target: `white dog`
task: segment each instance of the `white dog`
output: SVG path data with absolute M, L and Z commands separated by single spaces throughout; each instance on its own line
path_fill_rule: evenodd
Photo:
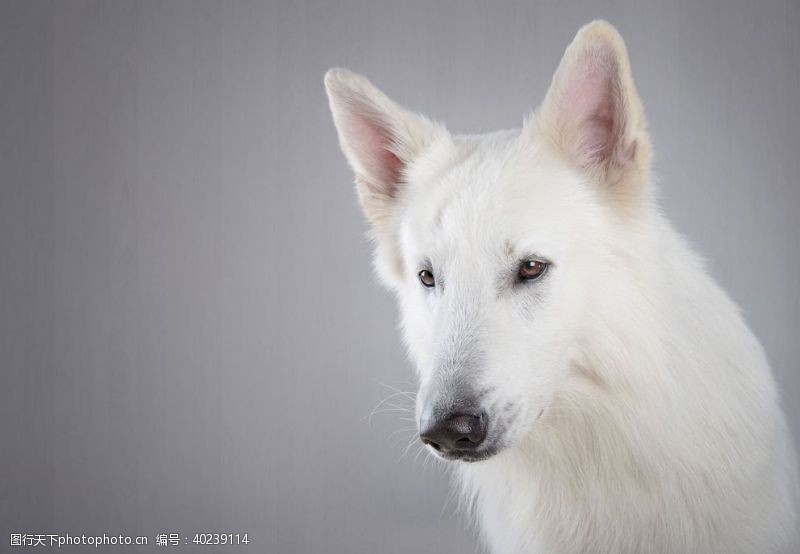
M 417 415 L 421 439 L 435 456 L 451 461 L 493 553 L 677 553 L 762 554 L 790 551 L 797 531 L 795 455 L 766 356 L 729 297 L 709 278 L 700 259 L 665 219 L 657 205 L 650 177 L 651 146 L 624 42 L 612 26 L 599 20 L 584 27 L 568 48 L 542 105 L 520 130 L 477 136 L 453 136 L 443 127 L 396 105 L 364 78 L 341 69 L 329 70 L 325 82 L 343 151 L 355 173 L 358 193 L 375 240 L 377 272 L 399 298 L 405 339 L 420 376 Z

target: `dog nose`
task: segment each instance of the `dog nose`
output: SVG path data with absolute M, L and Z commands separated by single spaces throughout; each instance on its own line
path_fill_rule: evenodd
M 448 414 L 443 418 L 433 418 L 423 422 L 420 433 L 421 441 L 438 451 L 447 453 L 468 452 L 474 451 L 479 447 L 486 437 L 486 417 L 482 415 L 476 415 L 458 413 L 454 414 Z

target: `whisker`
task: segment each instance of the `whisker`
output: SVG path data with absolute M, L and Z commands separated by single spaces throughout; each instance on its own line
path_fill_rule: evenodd
M 370 427 L 372 423 L 372 417 L 379 414 L 384 413 L 391 412 L 412 413 L 409 409 L 401 407 L 388 407 L 390 408 L 385 408 L 377 410 L 373 410 L 369 415 L 361 419 L 362 422 L 366 418 Z
M 415 436 L 413 437 L 412 437 L 410 441 L 404 450 L 399 459 L 400 460 L 402 460 L 404 456 L 408 453 L 409 449 L 417 442 L 417 437 Z
M 373 416 L 383 412 L 379 409 L 385 406 L 400 409 L 409 413 L 414 413 L 414 407 L 416 400 L 416 393 L 400 390 L 385 383 L 377 382 L 379 384 L 394 391 L 377 403 L 370 413 L 360 420 L 367 419 L 371 428 Z M 412 406 L 404 407 L 396 403 L 396 399 L 401 399 L 411 402 Z
M 454 496 L 454 489 L 450 488 L 447 495 L 444 503 L 439 515 L 440 524 L 443 518 L 445 511 L 447 508 L 450 502 Z
M 399 407 L 389 407 L 387 408 L 383 408 L 379 410 L 375 411 L 374 411 L 372 415 L 375 415 L 388 412 L 400 412 L 409 413 L 409 410 L 407 408 Z
M 417 434 L 416 433 L 416 428 L 405 428 L 397 430 L 387 437 L 387 441 L 391 439 L 391 437 L 395 436 L 401 433 L 406 433 L 409 435 L 406 437 L 402 436 L 392 441 L 391 448 L 396 448 L 403 440 L 408 439 L 415 439 Z
M 415 456 L 412 463 L 416 464 L 417 460 L 419 456 L 425 449 L 425 444 L 421 445 Z
M 416 396 L 416 392 L 403 391 L 391 385 L 384 383 L 380 381 L 374 381 L 378 384 L 396 392 L 399 393 L 403 394 L 408 395 L 415 398 Z

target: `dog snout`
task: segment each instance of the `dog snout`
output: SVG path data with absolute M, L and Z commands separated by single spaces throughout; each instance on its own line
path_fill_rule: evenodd
M 477 414 L 457 413 L 449 412 L 440 417 L 433 417 L 422 420 L 420 428 L 420 437 L 423 443 L 430 446 L 438 452 L 455 457 L 473 453 L 480 448 L 486 437 L 487 425 L 487 419 L 485 413 Z

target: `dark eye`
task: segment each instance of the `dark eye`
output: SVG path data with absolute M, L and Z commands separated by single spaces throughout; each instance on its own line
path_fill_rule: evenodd
M 522 262 L 518 270 L 518 278 L 522 281 L 527 281 L 536 280 L 544 274 L 548 266 L 547 262 L 536 260 L 527 260 Z
M 418 278 L 423 285 L 428 288 L 431 288 L 435 286 L 435 280 L 433 275 L 431 271 L 427 270 L 421 270 L 418 274 Z

